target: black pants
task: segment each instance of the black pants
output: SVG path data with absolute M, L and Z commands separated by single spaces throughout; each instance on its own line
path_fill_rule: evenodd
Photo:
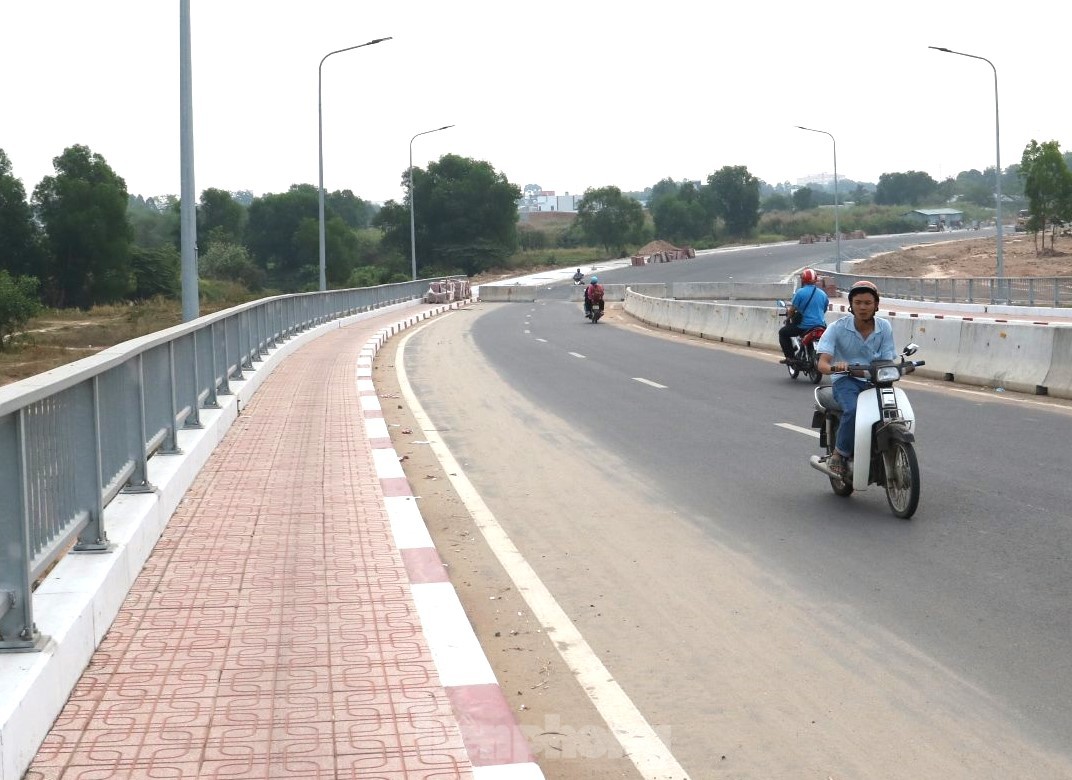
M 800 336 L 806 333 L 811 329 L 787 323 L 778 332 L 780 346 L 786 359 L 794 357 L 791 339 L 794 336 Z

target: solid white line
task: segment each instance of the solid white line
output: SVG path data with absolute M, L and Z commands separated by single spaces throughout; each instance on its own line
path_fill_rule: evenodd
M 574 352 L 569 352 L 570 355 L 581 359 L 585 359 L 586 356 L 582 354 Z
M 408 340 L 427 325 L 406 334 L 400 342 L 396 353 L 395 366 L 402 394 L 456 491 L 470 513 L 492 551 L 507 572 L 534 615 L 546 629 L 564 661 L 620 743 L 625 753 L 644 778 L 663 777 L 686 778 L 687 774 L 662 740 L 610 673 L 500 525 L 447 447 L 429 434 L 434 427 L 413 392 L 404 367 L 404 351 Z
M 633 377 L 634 381 L 642 383 L 658 389 L 668 389 L 668 387 L 664 385 L 655 382 L 641 377 Z
M 813 429 L 803 427 L 788 423 L 775 423 L 775 425 L 782 428 L 800 433 L 816 438 L 820 436 L 819 432 Z

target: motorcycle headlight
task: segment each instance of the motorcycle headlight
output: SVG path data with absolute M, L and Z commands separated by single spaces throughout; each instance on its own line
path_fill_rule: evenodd
M 876 376 L 876 381 L 880 383 L 892 382 L 900 379 L 901 373 L 898 366 L 882 366 L 877 369 Z

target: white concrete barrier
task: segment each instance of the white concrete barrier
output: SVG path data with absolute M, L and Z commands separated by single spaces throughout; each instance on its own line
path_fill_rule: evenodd
M 680 300 L 765 300 L 790 299 L 796 288 L 791 284 L 767 284 L 732 282 L 677 282 L 669 285 L 669 297 Z M 637 285 L 629 285 L 635 290 L 643 294 L 653 294 L 646 292 Z
M 478 293 L 480 300 L 492 302 L 532 302 L 536 300 L 539 287 L 530 285 L 491 285 L 485 284 L 479 286 Z

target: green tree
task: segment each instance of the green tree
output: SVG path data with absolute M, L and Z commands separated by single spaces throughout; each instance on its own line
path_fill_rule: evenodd
M 41 307 L 37 297 L 38 279 L 31 276 L 13 276 L 7 271 L 0 268 L 0 351 L 6 349 L 13 336 L 21 330 L 32 317 L 39 313 Z
M 212 188 L 202 191 L 197 217 L 198 245 L 200 251 L 207 251 L 213 241 L 222 241 L 230 243 L 241 243 L 246 215 L 246 209 L 234 199 L 228 191 Z
M 964 201 L 983 207 L 993 208 L 995 203 L 995 180 L 993 175 L 987 177 L 977 169 L 971 169 L 966 171 L 962 171 L 957 175 L 955 187 L 957 195 Z
M 94 153 L 86 146 L 75 144 L 54 160 L 56 176 L 46 176 L 34 191 L 33 200 L 37 215 L 44 227 L 51 256 L 46 293 L 57 306 L 75 305 L 81 308 L 120 300 L 130 292 L 132 285 L 130 258 L 133 231 L 127 220 L 128 195 L 125 181 L 114 172 L 101 155 Z
M 871 193 L 861 184 L 857 184 L 849 197 L 853 203 L 858 206 L 868 205 L 871 201 Z
M 300 242 L 295 240 L 303 221 L 311 221 L 318 230 L 318 191 L 313 184 L 292 185 L 286 193 L 268 194 L 253 201 L 249 208 L 245 243 L 257 265 L 266 271 L 269 279 L 293 289 L 302 273 L 302 266 L 312 267 L 318 278 L 319 256 L 319 243 Z
M 4 150 L 0 149 L 0 269 L 5 269 L 15 275 L 41 273 L 44 256 L 40 232 L 36 224 L 21 181 L 13 176 L 11 163 Z
M 792 195 L 793 208 L 798 211 L 802 211 L 811 209 L 815 207 L 814 191 L 809 187 L 805 186 L 794 191 Z
M 938 183 L 926 172 L 909 171 L 905 173 L 884 173 L 880 177 L 876 191 L 874 202 L 879 205 L 910 205 L 916 207 L 928 199 L 934 197 L 938 189 Z
M 140 196 L 130 196 L 128 202 L 127 217 L 133 231 L 133 245 L 148 249 L 167 247 L 180 248 L 180 222 L 179 199 L 175 197 L 157 199 L 153 198 L 146 199 Z
M 382 231 L 382 242 L 388 250 L 404 257 L 410 257 L 410 203 L 415 201 L 414 222 L 419 276 L 461 272 L 470 275 L 481 272 L 502 262 L 515 251 L 518 243 L 517 231 L 519 188 L 486 162 L 447 153 L 427 169 L 413 168 L 413 193 L 408 193 L 404 204 L 388 200 L 372 223 Z M 404 183 L 408 191 L 408 176 L 404 175 Z
M 1035 235 L 1037 253 L 1038 233 L 1054 222 L 1072 219 L 1072 175 L 1062 155 L 1057 140 L 1039 144 L 1033 139 L 1024 150 L 1019 170 L 1023 183 L 1024 192 L 1027 197 L 1030 216 L 1027 226 Z M 1042 241 L 1045 250 L 1045 234 Z M 1051 251 L 1053 247 L 1053 240 L 1051 236 Z
M 349 227 L 353 229 L 362 229 L 370 226 L 374 210 L 371 204 L 354 195 L 349 189 L 325 194 L 325 208 L 338 217 Z
M 178 297 L 181 291 L 180 270 L 181 261 L 179 251 L 172 246 L 145 247 L 133 246 L 131 252 L 131 269 L 133 280 L 132 294 L 136 299 L 144 300 L 157 296 L 172 298 Z
M 759 180 L 750 173 L 745 166 L 726 166 L 708 176 L 705 191 L 707 207 L 710 214 L 723 220 L 727 232 L 731 236 L 739 238 L 747 236 L 759 222 Z
M 632 198 L 625 196 L 617 186 L 608 186 L 597 189 L 588 188 L 578 205 L 577 223 L 584 236 L 591 242 L 603 246 L 607 252 L 622 253 L 629 244 L 638 241 L 644 224 L 643 208 L 639 202 Z
M 649 209 L 652 214 L 656 236 L 678 244 L 700 239 L 712 233 L 712 221 L 701 203 L 698 190 L 692 182 L 684 182 L 672 192 L 659 192 L 660 182 L 653 190 L 653 195 Z

